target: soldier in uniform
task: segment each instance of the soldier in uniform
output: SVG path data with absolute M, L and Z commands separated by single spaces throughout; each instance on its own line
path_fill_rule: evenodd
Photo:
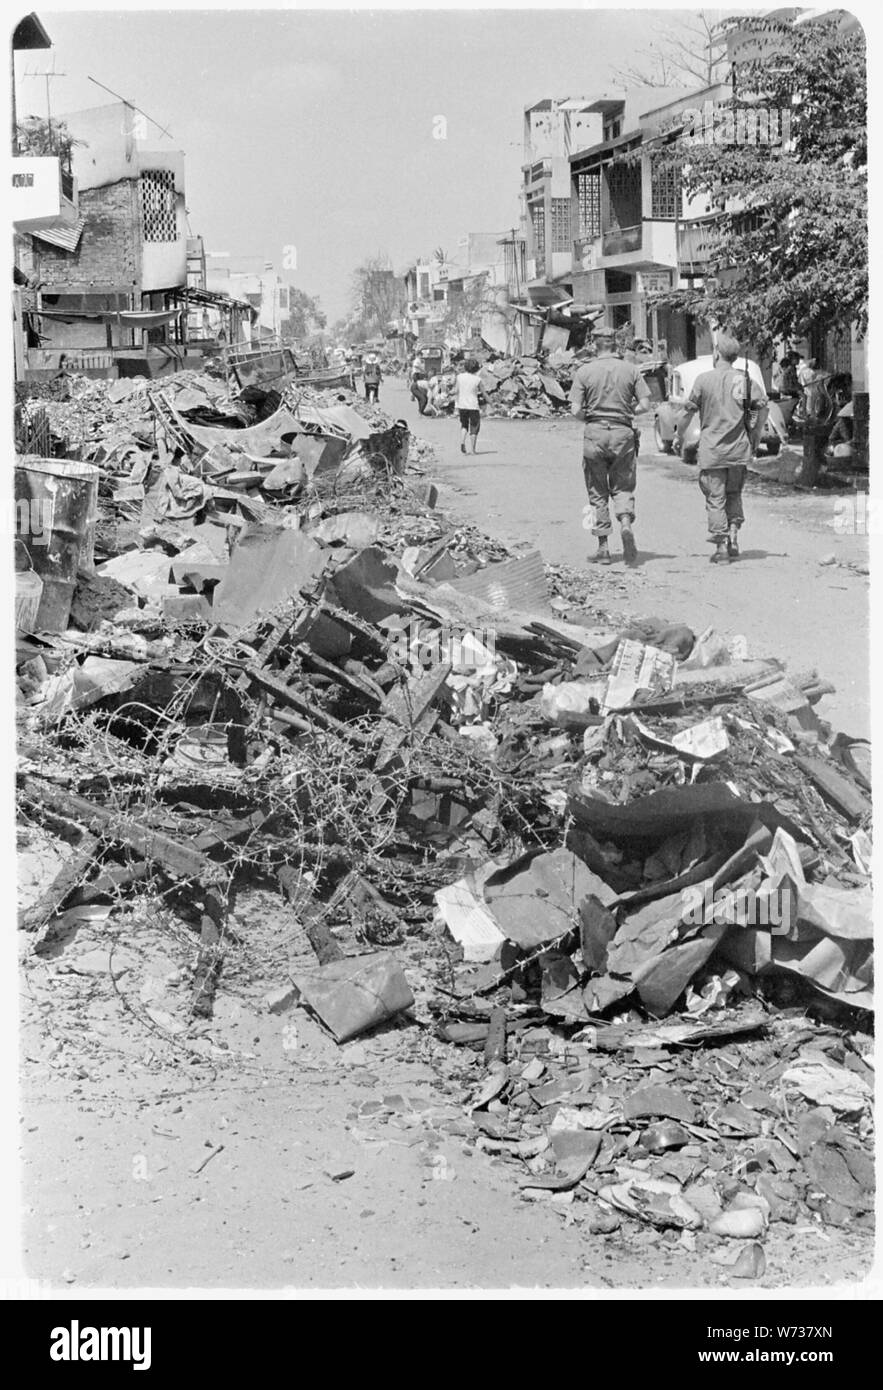
M 636 441 L 633 416 L 650 408 L 651 395 L 641 373 L 633 363 L 625 362 L 615 349 L 615 334 L 612 328 L 603 325 L 592 332 L 597 355 L 576 371 L 571 390 L 571 412 L 585 422 L 583 442 L 583 465 L 586 488 L 594 513 L 593 533 L 598 539 L 597 563 L 611 563 L 609 540 L 612 529 L 610 513 L 611 502 L 620 528 L 624 560 L 631 565 L 638 559 L 634 536 L 636 469 Z

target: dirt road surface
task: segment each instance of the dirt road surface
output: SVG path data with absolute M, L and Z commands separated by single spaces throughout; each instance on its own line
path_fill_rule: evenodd
M 689 625 L 696 633 L 711 625 L 724 635 L 745 634 L 751 657 L 779 656 L 796 675 L 813 668 L 837 690 L 818 704 L 817 713 L 848 735 L 870 737 L 867 542 L 865 512 L 851 497 L 836 493 L 807 493 L 750 476 L 746 486 L 741 560 L 733 565 L 711 566 L 703 503 L 693 467 L 655 452 L 651 430 L 645 427 L 639 461 L 636 528 L 641 564 L 629 571 L 620 563 L 597 573 L 598 590 L 630 616 L 652 614 Z M 433 445 L 438 461 L 431 476 L 444 487 L 439 505 L 509 543 L 531 541 L 549 562 L 584 567 L 595 546 L 580 465 L 582 425 L 574 420 L 483 420 L 476 458 L 460 454 L 457 417 L 421 418 L 403 383 L 393 378 L 383 384 L 381 405 Z

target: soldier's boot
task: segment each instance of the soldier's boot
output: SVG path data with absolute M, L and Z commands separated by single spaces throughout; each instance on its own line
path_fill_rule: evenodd
M 625 520 L 620 523 L 621 527 L 621 536 L 623 551 L 623 556 L 625 563 L 630 565 L 636 563 L 638 556 L 638 552 L 631 524 L 629 520 Z
M 715 548 L 710 558 L 712 564 L 729 563 L 728 542 L 726 538 L 722 537 L 715 541 Z

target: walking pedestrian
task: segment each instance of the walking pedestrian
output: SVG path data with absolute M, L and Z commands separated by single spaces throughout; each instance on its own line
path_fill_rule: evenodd
M 428 401 L 428 379 L 422 354 L 418 352 L 413 359 L 410 371 L 410 395 L 418 403 L 418 410 L 421 415 L 425 415 Z
M 636 432 L 633 425 L 633 415 L 646 411 L 651 405 L 650 391 L 640 371 L 633 363 L 625 362 L 615 350 L 615 334 L 613 328 L 602 326 L 595 329 L 592 335 L 597 355 L 578 369 L 574 377 L 570 395 L 572 415 L 585 421 L 583 441 L 583 466 L 586 489 L 594 512 L 593 534 L 598 538 L 597 563 L 610 564 L 609 538 L 612 530 L 610 511 L 611 502 L 620 528 L 624 560 L 631 565 L 638 559 L 633 530 L 635 517 L 636 457 Z
M 768 403 L 763 387 L 749 377 L 747 362 L 735 367 L 740 345 L 730 334 L 722 333 L 718 336 L 713 369 L 698 375 L 685 406 L 679 430 L 682 441 L 688 423 L 694 413 L 699 411 L 700 431 L 697 460 L 699 467 L 698 481 L 705 498 L 709 540 L 714 544 L 711 563 L 726 563 L 739 558 L 739 532 L 744 522 L 742 495 L 747 467 L 753 456 L 760 411 Z
M 463 365 L 463 370 L 456 376 L 457 404 L 461 434 L 460 449 L 465 455 L 467 436 L 471 443 L 471 451 L 474 456 L 477 452 L 477 442 L 481 420 L 481 399 L 483 394 L 481 385 L 479 363 L 473 358 L 468 358 Z
M 365 389 L 365 397 L 366 401 L 372 400 L 379 405 L 379 386 L 382 379 L 382 369 L 376 353 L 370 353 L 366 356 L 363 366 L 363 378 Z

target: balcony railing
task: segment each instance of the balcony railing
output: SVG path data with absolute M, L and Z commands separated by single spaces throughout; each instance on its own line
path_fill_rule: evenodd
M 640 223 L 634 226 L 616 229 L 604 233 L 602 239 L 602 254 L 606 256 L 617 255 L 640 250 L 642 245 L 642 226 Z

